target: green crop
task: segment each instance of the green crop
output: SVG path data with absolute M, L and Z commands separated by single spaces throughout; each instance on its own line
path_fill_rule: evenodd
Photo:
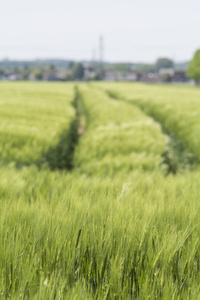
M 74 89 L 72 84 L 65 86 L 61 84 L 37 83 L 34 84 L 30 83 L 15 83 L 11 84 L 7 83 L 0 83 L 0 117 L 1 121 L 0 126 L 0 159 L 1 163 L 6 163 L 13 162 L 18 166 L 25 164 L 29 165 L 33 163 L 39 163 L 45 160 L 45 156 L 50 147 L 58 144 L 60 134 L 65 130 L 67 130 L 75 115 L 75 111 L 72 105 L 74 94 Z
M 176 172 L 168 172 L 166 177 L 164 164 L 175 166 L 175 160 L 169 155 L 182 153 L 185 159 L 190 154 L 198 157 L 198 149 L 194 147 L 193 135 L 198 146 L 198 119 L 193 117 L 199 113 L 198 102 L 199 91 L 196 87 L 174 86 L 154 86 L 138 84 L 106 83 L 81 84 L 65 83 L 0 83 L 0 204 L 0 299 L 7 299 L 143 299 L 199 299 L 200 295 L 199 281 L 200 277 L 200 201 L 198 159 L 194 168 L 184 168 Z M 173 153 L 169 152 L 167 141 L 173 133 L 174 143 Z M 169 161 L 163 162 L 163 155 L 167 150 Z M 183 152 L 177 152 L 177 145 L 185 147 Z
M 164 150 L 165 144 L 165 136 L 162 134 L 160 126 L 147 116 L 138 108 L 126 103 L 114 101 L 101 91 L 92 89 L 85 86 L 80 86 L 81 100 L 83 103 L 85 113 L 87 117 L 87 126 L 86 131 L 80 141 L 75 153 L 75 166 L 83 172 L 91 175 L 98 174 L 102 176 L 115 176 L 119 173 L 129 173 L 136 169 L 147 170 L 151 171 L 159 167 L 161 160 L 161 155 Z

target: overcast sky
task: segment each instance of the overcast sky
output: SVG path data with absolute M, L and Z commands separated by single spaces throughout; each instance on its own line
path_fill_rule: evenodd
M 178 61 L 190 60 L 195 50 L 200 48 L 200 0 L 100 0 L 34 0 L 30 1 L 26 0 L 0 0 L 0 59 L 6 58 L 13 59 L 56 58 L 74 59 L 78 60 L 85 59 L 99 58 L 99 36 L 102 35 L 104 42 L 104 60 L 109 61 L 152 62 L 159 57 L 168 57 Z

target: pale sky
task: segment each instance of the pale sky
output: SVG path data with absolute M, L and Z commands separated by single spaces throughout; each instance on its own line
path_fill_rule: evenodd
M 125 0 L 121 1 L 117 0 L 37 0 L 0 0 L 0 59 L 8 58 L 13 59 L 58 58 L 81 60 L 84 59 L 89 60 L 94 58 L 99 59 L 99 36 L 102 35 L 104 42 L 104 61 L 152 62 L 159 57 L 168 57 L 178 61 L 190 60 L 194 53 L 200 46 L 200 0 Z

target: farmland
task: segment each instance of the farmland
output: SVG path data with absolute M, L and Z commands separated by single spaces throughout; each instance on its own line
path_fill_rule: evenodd
M 200 205 L 199 174 L 200 144 L 199 134 L 200 128 L 200 91 L 197 87 L 177 86 L 163 86 L 123 83 L 0 83 L 0 203 L 0 257 L 0 294 L 2 299 L 198 299 L 200 295 L 199 281 L 200 277 Z

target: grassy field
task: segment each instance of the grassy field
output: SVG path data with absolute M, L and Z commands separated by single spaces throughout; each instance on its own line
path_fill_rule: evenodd
M 74 88 L 72 84 L 67 85 L 67 87 L 61 84 L 19 83 L 15 83 L 11 84 L 7 83 L 0 83 L 0 141 L 0 163 L 8 164 L 10 162 L 14 162 L 16 166 L 19 166 L 25 164 L 29 165 L 35 162 L 39 163 L 46 159 L 46 155 L 49 149 L 59 143 L 60 134 L 68 130 L 72 121 L 75 116 L 75 111 L 72 104 L 74 97 Z
M 200 104 L 199 106 L 200 89 L 189 86 L 173 85 L 165 86 L 155 86 L 140 84 L 135 85 L 131 84 L 126 84 L 116 85 L 112 83 L 101 83 L 95 85 L 101 88 L 109 94 L 115 99 L 122 99 L 137 106 L 143 110 L 146 114 L 150 116 L 160 124 L 165 132 L 174 136 L 182 142 L 182 147 L 187 148 L 193 158 L 199 160 L 200 154 L 200 141 L 198 137 L 200 130 Z
M 138 84 L 108 83 L 78 84 L 22 83 L 0 83 L 0 141 L 0 258 L 0 299 L 179 299 L 200 299 L 200 220 L 199 159 L 198 115 L 200 111 L 199 100 L 200 90 L 194 87 L 176 86 L 154 86 Z M 177 164 L 176 172 L 173 172 L 173 164 Z

